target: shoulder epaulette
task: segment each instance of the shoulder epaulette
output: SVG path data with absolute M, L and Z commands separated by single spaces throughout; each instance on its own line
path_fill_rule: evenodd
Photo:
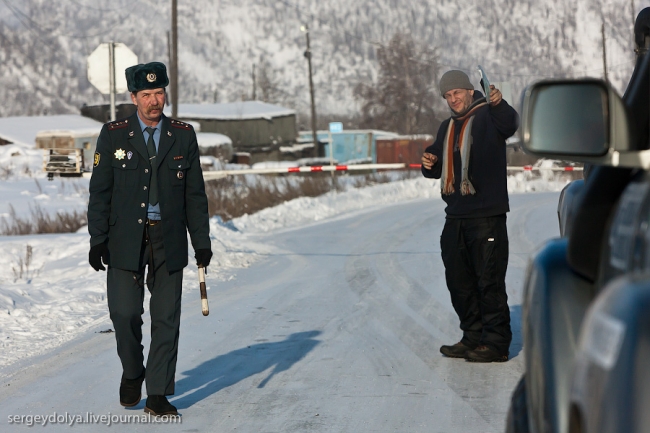
M 170 119 L 171 126 L 177 128 L 185 129 L 187 130 L 191 130 L 193 129 L 191 125 L 187 123 L 174 119 Z
M 109 130 L 113 130 L 127 127 L 129 122 L 128 118 L 126 119 L 122 119 L 107 123 L 107 125 Z

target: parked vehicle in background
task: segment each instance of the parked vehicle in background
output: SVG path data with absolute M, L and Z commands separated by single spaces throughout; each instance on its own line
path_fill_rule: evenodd
M 55 174 L 63 176 L 80 176 L 85 172 L 89 172 L 92 170 L 94 153 L 99 131 L 95 129 L 87 130 L 63 130 L 41 131 L 37 134 L 35 139 L 36 147 L 44 150 L 43 158 L 43 170 L 48 174 L 48 178 L 52 178 Z
M 650 55 L 650 8 L 645 8 L 635 22 L 636 66 L 622 100 L 605 81 L 592 79 L 539 82 L 526 90 L 522 115 L 523 149 L 540 157 L 567 160 L 594 164 L 583 185 L 568 189 L 560 204 L 561 229 L 565 237 L 548 242 L 531 261 L 527 274 L 523 306 L 523 324 L 525 372 L 513 395 L 507 423 L 507 432 L 560 433 L 633 433 L 650 432 L 650 282 Z

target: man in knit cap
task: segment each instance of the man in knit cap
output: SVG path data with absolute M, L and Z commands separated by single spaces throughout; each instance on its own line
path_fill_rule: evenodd
M 475 362 L 502 362 L 508 360 L 511 338 L 510 317 L 505 284 L 505 278 L 508 261 L 508 241 L 506 225 L 506 214 L 509 210 L 506 173 L 506 139 L 514 134 L 518 127 L 519 117 L 515 110 L 503 99 L 500 91 L 491 85 L 488 97 L 475 90 L 465 72 L 452 69 L 443 75 L 439 84 L 441 94 L 452 111 L 452 116 L 441 124 L 435 142 L 426 149 L 422 157 L 422 172 L 425 177 L 440 179 L 442 197 L 446 204 L 446 220 L 440 240 L 447 285 L 453 306 L 460 319 L 460 327 L 463 333 L 462 339 L 454 345 L 444 345 L 439 349 L 443 355 Z

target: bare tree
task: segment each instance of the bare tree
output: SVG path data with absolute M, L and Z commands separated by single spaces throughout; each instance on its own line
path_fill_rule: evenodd
M 258 65 L 257 82 L 258 93 L 257 98 L 263 102 L 272 103 L 277 103 L 281 101 L 281 92 L 279 88 L 279 84 L 274 72 L 270 64 L 267 60 L 261 60 Z
M 361 127 L 389 130 L 404 134 L 435 133 L 438 123 L 434 112 L 440 98 L 436 90 L 439 67 L 437 60 L 436 50 L 422 43 L 416 43 L 409 33 L 396 32 L 388 44 L 377 49 L 377 56 L 379 63 L 379 75 L 376 83 L 359 82 L 354 90 L 354 96 L 361 104 Z

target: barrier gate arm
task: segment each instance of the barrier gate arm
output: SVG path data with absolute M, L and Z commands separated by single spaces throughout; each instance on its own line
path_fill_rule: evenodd
M 385 164 L 375 164 L 341 165 L 310 166 L 294 167 L 268 168 L 235 170 L 203 171 L 204 180 L 215 180 L 224 178 L 231 175 L 264 174 L 301 173 L 326 172 L 353 171 L 360 171 L 380 169 L 383 170 L 418 169 L 422 168 L 420 164 L 390 163 Z M 545 170 L 558 171 L 582 171 L 583 167 L 562 167 L 542 168 L 529 166 L 507 167 L 508 170 L 521 171 Z

